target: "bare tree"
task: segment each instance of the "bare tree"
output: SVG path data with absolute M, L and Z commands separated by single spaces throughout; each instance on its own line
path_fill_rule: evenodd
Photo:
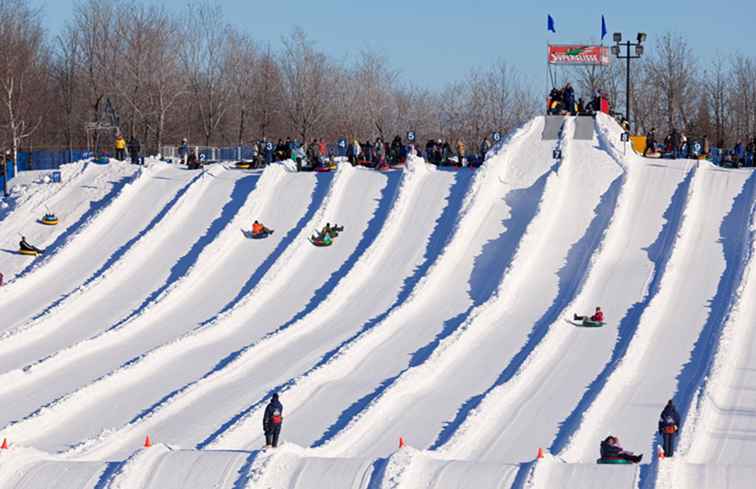
M 710 69 L 705 72 L 703 81 L 704 95 L 704 100 L 702 106 L 705 112 L 698 118 L 708 117 L 713 118 L 715 141 L 718 142 L 724 140 L 725 134 L 725 121 L 729 110 L 728 103 L 728 98 L 730 91 L 730 83 L 729 76 L 726 70 L 725 62 L 721 58 L 717 58 L 714 62 L 709 65 Z
M 753 100 L 756 95 L 756 64 L 752 58 L 739 55 L 734 58 L 732 65 L 731 83 L 732 85 L 728 99 L 730 100 L 732 124 L 737 137 L 747 137 L 756 133 L 756 101 Z
M 360 113 L 365 115 L 365 122 L 368 127 L 362 126 L 363 131 L 374 131 L 385 140 L 388 136 L 387 132 L 392 129 L 390 125 L 393 120 L 393 98 L 394 86 L 398 75 L 396 71 L 389 68 L 386 58 L 374 52 L 364 50 L 354 70 L 353 81 L 356 85 L 356 102 L 360 108 Z
M 646 66 L 648 73 L 647 83 L 659 86 L 661 98 L 658 102 L 658 107 L 662 108 L 668 129 L 687 127 L 694 112 L 694 90 L 696 82 L 694 58 L 686 42 L 681 38 L 668 33 L 658 40 L 656 47 L 656 51 L 652 53 Z
M 79 51 L 81 47 L 81 35 L 78 31 L 68 26 L 61 35 L 57 37 L 56 48 L 50 68 L 50 73 L 56 93 L 56 98 L 64 116 L 64 133 L 65 145 L 71 154 L 73 146 L 76 122 L 78 118 L 76 114 L 78 108 L 77 104 L 80 87 L 80 80 Z
M 283 98 L 282 103 L 291 125 L 304 142 L 320 124 L 326 112 L 325 108 L 329 91 L 328 80 L 329 63 L 325 55 L 315 50 L 301 29 L 295 29 L 291 35 L 283 40 L 284 49 L 280 60 L 282 75 Z
M 238 120 L 237 143 L 241 145 L 245 140 L 250 105 L 254 102 L 256 88 L 255 86 L 258 58 L 257 48 L 253 40 L 246 35 L 231 31 L 229 38 L 229 51 L 227 73 L 234 95 L 233 99 L 238 113 Z
M 21 142 L 35 132 L 41 121 L 41 115 L 34 118 L 33 111 L 35 88 L 39 89 L 44 77 L 43 67 L 47 61 L 44 51 L 44 33 L 38 13 L 24 0 L 0 0 L 0 96 L 2 100 L 5 123 L 15 162 Z
M 252 115 L 257 122 L 256 127 L 260 138 L 267 138 L 276 127 L 276 123 L 279 123 L 279 130 L 282 129 L 280 108 L 282 99 L 282 79 L 280 68 L 272 54 L 269 45 L 265 52 L 261 54 L 257 64 L 253 85 L 254 90 L 253 94 Z
M 113 44 L 112 36 L 116 14 L 116 7 L 113 0 L 83 0 L 74 6 L 74 15 L 70 28 L 77 31 L 80 35 L 79 64 L 86 87 L 91 122 L 100 122 L 104 106 L 104 102 L 112 90 L 111 80 L 116 76 L 117 62 L 112 52 Z M 99 133 L 95 131 L 93 143 L 95 152 L 99 146 Z
M 194 104 L 197 109 L 205 142 L 209 145 L 228 110 L 232 93 L 231 86 L 227 79 L 226 70 L 229 65 L 229 41 L 231 29 L 225 24 L 220 6 L 214 3 L 207 2 L 189 5 L 183 26 L 182 35 L 184 41 L 181 45 L 180 54 L 185 74 L 193 95 Z M 214 28 L 207 28 L 208 24 Z

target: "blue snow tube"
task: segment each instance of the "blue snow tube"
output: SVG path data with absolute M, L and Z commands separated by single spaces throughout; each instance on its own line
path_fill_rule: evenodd
M 45 225 L 51 225 L 49 226 L 57 225 L 59 222 L 58 218 L 53 214 L 45 214 L 41 220 L 40 222 Z

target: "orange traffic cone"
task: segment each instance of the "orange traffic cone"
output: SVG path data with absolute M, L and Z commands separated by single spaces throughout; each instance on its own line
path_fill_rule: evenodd
M 543 449 L 539 447 L 538 450 L 537 455 L 537 459 L 543 459 L 544 457 Z
M 7 449 L 9 448 L 7 440 L 7 438 L 4 438 L 3 441 L 2 446 L 1 444 L 0 449 Z
M 400 436 L 399 441 L 399 448 L 403 448 L 405 446 L 405 442 L 404 438 Z
M 151 439 L 149 433 L 146 437 L 144 444 L 144 448 L 150 448 L 152 445 Z

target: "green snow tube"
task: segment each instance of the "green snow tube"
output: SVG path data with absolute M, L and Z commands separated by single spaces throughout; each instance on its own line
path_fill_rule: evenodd
M 597 322 L 589 320 L 584 320 L 582 324 L 583 327 L 596 328 L 602 327 L 605 326 L 606 322 Z
M 611 464 L 628 465 L 632 464 L 632 462 L 628 460 L 620 458 L 600 458 L 598 459 L 597 460 L 597 464 Z

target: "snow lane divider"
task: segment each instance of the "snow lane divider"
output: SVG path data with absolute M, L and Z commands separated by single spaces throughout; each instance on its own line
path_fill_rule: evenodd
M 548 240 L 537 239 L 533 248 L 523 247 L 523 243 L 533 238 L 532 227 L 539 217 L 547 218 L 540 213 L 548 188 L 559 191 L 555 183 L 557 164 L 551 166 L 533 182 L 523 182 L 531 185 L 525 189 L 511 190 L 506 199 L 510 205 L 511 219 L 507 221 L 505 232 L 508 242 L 515 243 L 512 253 L 505 258 L 504 271 L 498 287 L 484 303 L 474 307 L 457 329 L 438 343 L 425 361 L 417 365 L 406 368 L 359 412 L 353 414 L 340 432 L 323 438 L 316 444 L 329 454 L 338 453 L 357 443 L 369 439 L 370 434 L 380 430 L 376 429 L 382 419 L 388 418 L 387 413 L 398 408 L 400 398 L 402 403 L 410 402 L 413 392 L 431 390 L 434 384 L 443 380 L 443 374 L 448 373 L 453 362 L 474 350 L 476 341 L 485 337 L 487 329 L 495 324 L 495 314 L 510 301 L 511 296 L 504 289 L 515 290 L 516 286 L 509 287 L 514 265 L 522 256 L 537 247 L 538 242 L 545 245 Z M 518 198 L 510 200 L 512 193 L 530 193 L 531 198 L 523 198 L 518 194 Z M 515 149 L 510 157 L 517 154 Z M 518 278 L 525 279 L 521 273 Z M 515 233 L 510 239 L 509 233 Z
M 683 398 L 690 399 L 683 404 L 684 420 L 678 442 L 678 452 L 692 461 L 704 460 L 709 452 L 706 447 L 707 427 L 715 425 L 717 419 L 724 416 L 721 406 L 714 400 L 720 397 L 719 393 L 730 388 L 729 382 L 735 374 L 738 360 L 742 358 L 741 353 L 749 348 L 749 343 L 743 340 L 755 323 L 749 321 L 744 311 L 755 296 L 744 293 L 749 286 L 753 289 L 755 284 L 749 284 L 754 278 L 756 247 L 756 172 L 752 172 L 720 228 L 727 264 L 710 312 L 706 327 L 697 341 L 693 354 L 703 358 L 697 362 L 692 360 L 688 365 L 701 364 L 699 372 L 688 372 L 691 368 L 682 371 L 691 379 L 689 391 Z M 736 215 L 745 210 L 742 216 Z M 755 309 L 751 304 L 751 312 Z
M 244 327 L 244 316 L 248 310 L 254 311 L 262 301 L 268 300 L 278 292 L 296 271 L 298 263 L 307 259 L 313 248 L 307 239 L 310 229 L 302 225 L 297 236 L 276 261 L 266 275 L 242 302 L 210 323 L 190 332 L 171 342 L 160 346 L 128 362 L 121 367 L 70 395 L 64 397 L 24 420 L 28 424 L 35 426 L 42 425 L 39 415 L 45 415 L 45 422 L 56 422 L 54 418 L 61 416 L 60 408 L 64 409 L 68 416 L 73 416 L 82 403 L 90 405 L 100 397 L 108 394 L 111 387 L 126 389 L 128 385 L 142 380 L 178 355 L 185 354 L 192 348 L 205 344 L 217 334 L 224 334 L 220 327 Z M 197 385 L 201 386 L 225 374 L 229 366 L 234 364 L 235 360 L 229 360 L 221 369 L 211 372 L 165 396 L 158 404 L 147 408 L 127 425 L 115 431 L 110 430 L 92 439 L 83 441 L 65 452 L 65 456 L 74 457 L 102 452 L 109 453 L 125 442 L 124 433 L 131 433 L 141 425 L 146 425 L 167 407 L 190 403 L 193 395 L 198 397 L 202 393 L 196 393 Z M 320 224 L 335 215 L 350 179 L 356 170 L 349 165 L 342 164 L 331 180 L 329 191 L 310 221 Z M 241 354 L 233 356 L 236 360 Z
M 403 304 L 390 312 L 378 325 L 355 336 L 340 346 L 307 372 L 277 388 L 280 392 L 287 392 L 287 406 L 299 405 L 322 379 L 326 379 L 333 376 L 337 366 L 342 366 L 353 357 L 361 358 L 372 349 L 372 345 L 377 344 L 401 326 L 400 316 L 432 290 L 434 285 L 447 273 L 448 268 L 441 265 L 458 260 L 466 251 L 465 245 L 467 233 L 479 225 L 486 212 L 474 212 L 480 208 L 487 208 L 487 203 L 499 195 L 499 181 L 493 173 L 494 169 L 505 172 L 512 166 L 508 164 L 509 149 L 502 151 L 477 171 L 472 185 L 464 199 L 463 207 L 448 244 Z M 265 398 L 234 419 L 205 447 L 217 448 L 231 446 L 242 446 L 251 426 L 257 426 Z M 534 121 L 519 130 L 511 137 L 507 146 L 516 145 L 538 128 Z M 293 398 L 291 392 L 295 387 L 299 387 L 297 397 Z M 344 375 L 348 370 L 339 368 L 340 375 Z
M 491 431 L 491 425 L 500 420 L 503 411 L 517 404 L 519 399 L 538 377 L 559 356 L 553 353 L 560 351 L 574 332 L 566 328 L 553 326 L 560 320 L 562 312 L 578 301 L 588 288 L 600 286 L 591 282 L 591 275 L 596 263 L 600 261 L 617 215 L 618 203 L 626 191 L 625 180 L 627 175 L 623 165 L 619 163 L 622 173 L 614 179 L 602 196 L 594 211 L 593 220 L 583 237 L 571 248 L 565 268 L 571 269 L 575 260 L 581 263 L 587 261 L 584 265 L 573 267 L 579 272 L 571 281 L 571 285 L 554 304 L 540 321 L 549 326 L 541 329 L 541 334 L 530 339 L 521 352 L 516 355 L 493 386 L 486 391 L 477 406 L 468 411 L 465 420 L 460 423 L 456 432 L 436 449 L 444 456 L 461 456 L 484 439 L 482 431 Z M 566 158 L 570 158 L 568 144 Z
M 142 177 L 144 173 L 138 172 L 132 175 L 114 183 L 112 189 L 97 202 L 93 202 L 89 210 L 82 215 L 78 220 L 67 228 L 47 249 L 45 254 L 38 257 L 0 290 L 0 295 L 5 303 L 15 300 L 20 299 L 38 287 L 40 282 L 49 281 L 51 276 L 55 276 L 58 269 L 64 267 L 71 255 L 75 256 L 84 252 L 87 245 L 94 241 L 97 235 L 113 225 L 117 214 L 126 207 L 136 198 L 148 179 Z
M 69 320 L 91 304 L 104 298 L 113 291 L 111 284 L 118 284 L 129 270 L 136 270 L 148 259 L 150 255 L 163 245 L 160 236 L 168 234 L 179 228 L 183 220 L 190 218 L 193 207 L 199 201 L 209 186 L 209 179 L 200 176 L 192 180 L 177 192 L 174 198 L 166 204 L 150 223 L 112 255 L 110 259 L 81 286 L 67 294 L 23 325 L 13 330 L 4 332 L 0 337 L 0 355 L 29 345 L 43 338 L 48 338 L 51 333 L 63 327 Z M 36 367 L 72 349 L 78 349 L 83 342 L 78 342 L 47 357 L 34 362 L 23 368 L 26 374 L 25 380 L 32 380 L 28 374 L 36 371 Z
M 579 457 L 577 453 L 595 445 L 595 434 L 589 427 L 596 424 L 596 420 L 608 415 L 614 392 L 626 381 L 623 369 L 637 368 L 638 356 L 644 353 L 647 335 L 639 327 L 638 322 L 659 294 L 669 261 L 680 237 L 679 233 L 685 219 L 684 212 L 691 197 L 696 179 L 696 167 L 692 167 L 679 184 L 666 213 L 667 220 L 666 229 L 660 230 L 659 236 L 665 249 L 660 251 L 659 258 L 655 263 L 649 286 L 644 296 L 638 304 L 638 310 L 634 312 L 632 328 L 623 339 L 626 349 L 621 349 L 621 344 L 615 347 L 619 349 L 607 366 L 606 370 L 599 375 L 598 383 L 592 387 L 597 392 L 592 400 L 586 399 L 577 405 L 574 413 L 581 417 L 572 423 L 569 431 L 563 431 L 558 434 L 556 448 L 562 458 L 575 461 Z M 639 169 L 629 169 L 629 179 L 633 181 L 638 174 Z M 628 185 L 632 188 L 638 188 L 638 184 L 631 181 Z M 632 358 L 636 358 L 633 362 L 633 367 L 629 366 Z M 560 449 L 559 444 L 565 445 Z M 586 423 L 591 420 L 590 426 Z
M 208 245 L 214 247 L 213 253 L 203 253 L 204 263 L 200 264 L 196 263 L 191 272 L 175 283 L 173 288 L 164 292 L 163 295 L 167 295 L 171 291 L 175 292 L 185 289 L 201 279 L 205 271 L 215 266 L 217 260 L 223 257 L 229 246 L 237 246 L 244 241 L 236 228 L 244 217 L 238 216 L 222 231 L 221 242 Z M 99 349 L 107 347 L 117 343 L 130 335 L 138 333 L 135 327 L 124 330 L 114 330 L 104 333 L 84 342 L 74 349 L 68 349 L 66 360 L 73 361 L 89 353 L 83 348 Z M 268 179 L 258 187 L 263 195 L 258 195 L 258 192 L 251 192 L 247 200 L 257 203 L 252 207 L 256 210 L 261 210 L 261 203 L 267 203 L 281 178 L 282 173 L 271 171 L 272 177 Z M 41 420 L 37 416 L 55 406 L 60 409 L 65 401 L 74 398 L 80 391 L 91 388 L 96 381 L 71 394 L 62 397 L 56 400 L 32 414 L 27 418 Z M 139 330 L 148 324 L 152 324 L 158 316 L 154 310 L 150 316 L 146 315 L 148 307 L 140 315 L 135 317 L 134 320 L 140 319 Z M 94 401 L 93 396 L 84 396 L 87 401 Z M 63 361 L 64 357 L 56 358 L 56 361 Z M 97 380 L 108 379 L 108 375 Z M 61 363 L 54 370 L 61 367 Z M 161 304 L 157 300 L 155 304 Z M 169 308 L 169 304 L 164 304 Z

